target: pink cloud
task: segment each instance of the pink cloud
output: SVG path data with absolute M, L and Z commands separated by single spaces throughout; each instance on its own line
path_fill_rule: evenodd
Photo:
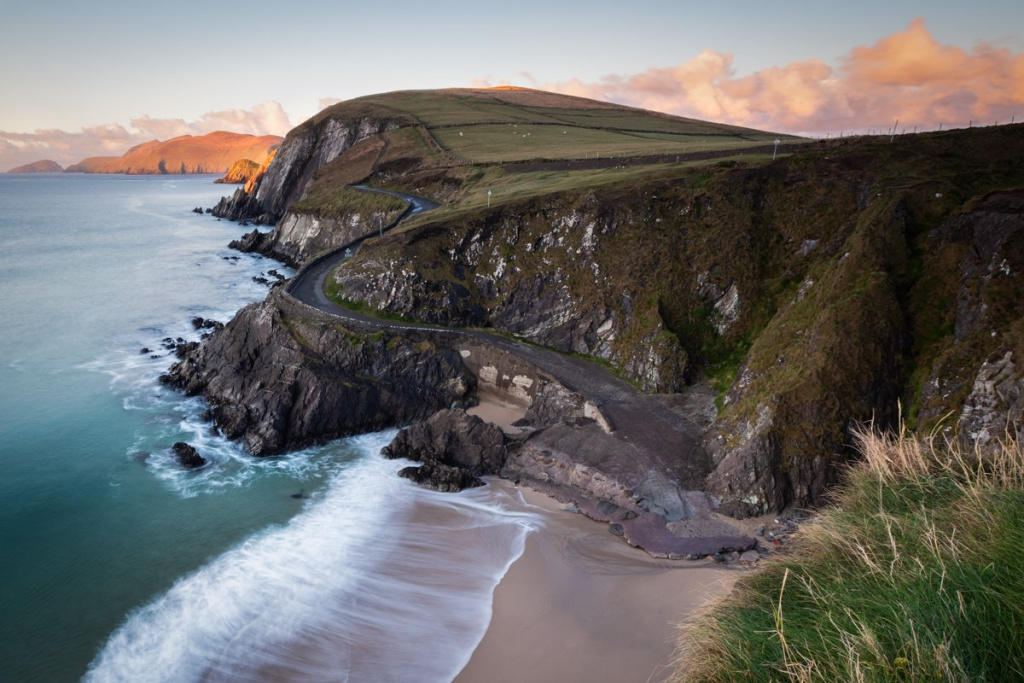
M 833 67 L 816 58 L 767 68 L 739 78 L 734 71 L 732 54 L 705 49 L 688 61 L 672 67 L 652 68 L 634 75 L 608 75 L 592 83 L 575 79 L 538 86 L 544 89 L 692 117 L 770 130 L 797 133 L 822 133 L 890 127 L 895 120 L 925 129 L 939 126 L 966 126 L 971 119 L 977 122 L 1007 121 L 1014 115 L 1024 119 L 1024 54 L 982 43 L 969 50 L 937 42 L 919 18 L 904 29 L 867 46 L 855 47 Z
M 258 135 L 267 134 L 285 135 L 292 127 L 291 121 L 279 102 L 267 101 L 248 110 L 234 109 L 206 113 L 196 121 L 187 122 L 183 119 L 158 119 L 145 115 L 131 120 L 129 128 L 116 123 L 82 128 L 79 132 L 70 132 L 57 129 L 37 130 L 31 133 L 13 133 L 0 131 L 0 171 L 42 159 L 51 159 L 65 167 L 91 156 L 116 156 L 124 153 L 128 148 L 154 139 L 165 140 L 184 135 L 201 135 L 218 130 Z

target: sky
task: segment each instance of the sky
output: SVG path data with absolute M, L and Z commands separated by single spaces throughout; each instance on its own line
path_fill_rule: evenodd
M 90 155 L 117 155 L 138 142 L 220 130 L 281 135 L 331 102 L 391 90 L 511 84 L 560 91 L 693 117 L 788 133 L 821 135 L 902 126 L 928 128 L 1024 119 L 1024 2 L 1017 0 L 946 1 L 866 0 L 855 2 L 657 0 L 565 2 L 554 0 L 488 4 L 453 0 L 369 2 L 197 2 L 0 0 L 0 170 L 48 157 L 66 166 Z

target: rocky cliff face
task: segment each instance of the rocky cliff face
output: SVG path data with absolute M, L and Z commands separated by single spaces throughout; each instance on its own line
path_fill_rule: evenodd
M 217 184 L 245 184 L 261 170 L 261 164 L 249 159 L 239 159 L 232 164 L 225 176 L 214 181 Z
M 266 302 L 250 305 L 239 312 L 229 324 L 192 349 L 166 375 L 163 381 L 207 400 L 213 422 L 228 438 L 241 440 L 247 451 L 255 455 L 272 455 L 332 439 L 426 419 L 436 411 L 461 401 L 471 391 L 474 381 L 456 352 L 434 346 L 429 338 L 412 335 L 398 337 L 385 333 L 352 329 L 318 316 L 284 297 L 274 293 Z
M 318 116 L 293 129 L 284 140 L 266 171 L 253 187 L 237 190 L 231 198 L 225 197 L 213 210 L 214 215 L 233 220 L 248 219 L 267 224 L 273 224 L 284 215 L 289 206 L 301 198 L 317 171 L 357 143 L 406 124 L 405 119 L 376 116 L 366 116 L 348 119 L 329 116 Z
M 970 137 L 926 136 L 893 143 L 835 143 L 763 168 L 712 167 L 672 182 L 649 181 L 631 186 L 556 193 L 472 212 L 385 238 L 338 270 L 333 277 L 341 291 L 377 310 L 444 324 L 490 325 L 551 347 L 603 358 L 648 391 L 674 392 L 702 376 L 719 388 L 719 415 L 704 438 L 715 467 L 705 485 L 737 516 L 818 503 L 851 455 L 849 427 L 872 421 L 880 428 L 895 426 L 901 401 L 911 426 L 928 429 L 944 414 L 964 415 L 963 429 L 983 441 L 1008 422 L 996 413 L 1019 411 L 1018 360 L 1024 352 L 1021 273 L 1024 268 L 1021 191 L 999 189 L 1024 185 L 1024 173 L 1013 160 L 1024 148 L 1019 127 L 978 131 Z
M 908 261 L 905 213 L 898 204 L 863 213 L 853 233 L 841 245 L 842 255 L 805 278 L 793 299 L 784 305 L 755 341 L 736 381 L 724 398 L 722 412 L 705 439 L 716 466 L 706 485 L 738 515 L 759 514 L 790 504 L 807 507 L 819 501 L 840 472 L 836 465 L 847 459 L 847 426 L 857 423 L 895 424 L 903 374 L 907 332 L 893 279 Z
M 467 326 L 490 325 L 562 351 L 591 355 L 614 362 L 649 391 L 680 391 L 688 358 L 675 337 L 667 331 L 654 301 L 642 293 L 643 281 L 629 281 L 630 272 L 622 272 L 616 249 L 635 249 L 625 244 L 642 225 L 634 206 L 596 193 L 573 193 L 545 198 L 544 203 L 517 203 L 446 226 L 392 239 L 387 244 L 364 252 L 334 276 L 337 284 L 351 297 L 381 311 L 441 324 Z
M 353 212 L 341 218 L 325 218 L 303 213 L 287 213 L 271 231 L 263 233 L 255 230 L 230 243 L 230 247 L 246 252 L 259 253 L 297 267 L 316 254 L 342 246 L 373 232 L 380 226 L 390 222 L 392 212 L 357 213 Z
M 896 424 L 900 401 L 911 428 L 932 429 L 945 414 L 961 415 L 964 437 L 981 444 L 1008 427 L 1019 430 L 1024 324 L 1019 302 L 1024 299 L 1024 229 L 1021 225 L 1024 139 L 1016 126 L 949 134 L 909 137 L 891 143 L 841 140 L 760 168 L 718 164 L 666 179 L 648 179 L 524 198 L 489 209 L 464 210 L 376 240 L 335 273 L 332 280 L 345 297 L 383 312 L 449 325 L 490 326 L 557 349 L 602 358 L 647 392 L 679 392 L 690 382 L 706 382 L 718 391 L 718 413 L 703 437 L 712 470 L 703 485 L 737 516 L 819 503 L 850 455 L 850 427 L 870 420 L 882 428 Z M 288 213 L 326 163 L 355 143 L 409 122 L 368 116 L 344 119 L 321 118 L 292 133 L 256 191 L 223 206 L 241 216 L 284 217 L 268 250 L 295 262 L 323 246 L 341 243 L 353 226 Z M 599 489 L 601 478 L 560 442 L 578 444 L 598 432 L 577 415 L 516 452 L 503 469 L 509 476 L 533 477 Z M 531 395 L 540 411 L 547 392 Z M 651 493 L 643 500 L 671 500 Z
M 927 341 L 926 362 L 919 366 L 918 418 L 923 428 L 943 427 L 948 433 L 952 427 L 948 415 L 960 416 L 960 435 L 971 445 L 985 447 L 1006 436 L 1024 440 L 1024 369 L 1020 366 L 1024 353 L 1024 317 L 1021 306 L 1024 296 L 1024 188 L 987 193 L 966 205 L 925 236 L 924 269 L 943 276 L 920 281 L 911 294 L 922 311 L 918 325 Z

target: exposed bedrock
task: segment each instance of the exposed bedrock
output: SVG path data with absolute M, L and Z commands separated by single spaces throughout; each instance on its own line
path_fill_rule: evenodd
M 230 243 L 228 247 L 245 252 L 255 252 L 284 262 L 293 267 L 298 267 L 305 261 L 319 253 L 340 247 L 369 234 L 375 234 L 379 226 L 390 222 L 392 215 L 381 212 L 373 212 L 364 214 L 350 213 L 340 218 L 323 218 L 310 214 L 289 212 L 280 219 L 272 230 L 263 233 L 255 229 Z
M 163 378 L 165 382 L 206 398 L 214 424 L 229 438 L 241 440 L 247 451 L 255 455 L 272 455 L 336 438 L 414 422 L 468 397 L 475 381 L 454 350 L 436 347 L 428 336 L 359 330 L 322 317 L 276 292 L 264 302 L 245 307 L 227 325 L 186 354 Z
M 848 140 L 825 143 L 763 167 L 708 167 L 670 179 L 649 179 L 521 197 L 490 207 L 439 214 L 372 242 L 330 277 L 345 296 L 377 311 L 444 324 L 494 327 L 549 347 L 601 358 L 644 391 L 675 393 L 706 377 L 719 395 L 710 427 L 692 437 L 700 446 L 690 471 L 661 470 L 684 491 L 706 488 L 737 516 L 818 504 L 854 453 L 850 428 L 873 420 L 877 428 L 896 426 L 901 402 L 908 425 L 923 434 L 938 426 L 983 446 L 1008 431 L 1020 435 L 1024 387 L 1024 179 L 1019 162 L 1024 150 L 1021 127 L 1005 126 L 939 135 L 907 136 L 890 143 Z M 561 428 L 532 436 L 515 458 L 552 439 L 520 475 L 572 483 L 570 464 L 586 465 L 568 446 L 557 447 L 559 430 L 575 429 L 584 441 L 596 427 L 581 418 L 600 416 L 614 434 L 636 421 L 621 412 L 631 399 L 598 400 L 588 413 L 589 388 L 532 377 L 528 387 L 516 369 L 506 372 L 468 356 L 461 359 L 483 392 L 489 380 L 508 394 L 523 389 L 530 425 Z M 293 158 L 275 177 L 299 179 L 339 134 L 321 119 L 288 138 Z M 286 205 L 292 183 L 281 181 L 273 201 Z M 301 247 L 303 229 L 287 240 L 289 249 Z M 641 429 L 630 437 L 650 441 L 657 432 Z
M 507 438 L 500 428 L 462 410 L 440 410 L 425 421 L 401 430 L 390 444 L 381 451 L 384 456 L 390 458 L 403 458 L 422 463 L 419 467 L 406 468 L 400 474 L 428 487 L 442 491 L 456 491 L 483 484 L 478 477 L 500 472 L 508 453 Z
M 314 117 L 290 131 L 266 171 L 253 188 L 237 190 L 231 197 L 224 197 L 213 210 L 214 215 L 233 220 L 248 219 L 268 224 L 274 223 L 282 218 L 289 207 L 302 196 L 317 171 L 361 140 L 398 128 L 401 124 L 398 120 L 379 116 L 366 116 L 358 118 L 345 119 Z

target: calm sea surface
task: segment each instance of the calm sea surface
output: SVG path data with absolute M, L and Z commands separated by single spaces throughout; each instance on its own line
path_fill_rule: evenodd
M 231 251 L 224 245 L 244 231 L 237 225 L 190 212 L 194 206 L 212 206 L 226 189 L 204 176 L 0 175 L 0 681 L 324 681 L 445 681 L 459 672 L 487 626 L 493 587 L 522 550 L 526 532 L 541 521 L 508 494 L 488 488 L 451 496 L 422 491 L 394 474 L 404 463 L 383 461 L 377 454 L 393 433 L 365 435 L 279 458 L 256 459 L 215 435 L 199 418 L 204 406 L 160 385 L 157 380 L 174 359 L 160 344 L 164 337 L 198 339 L 189 321 L 196 315 L 226 322 L 238 308 L 267 295 L 251 278 L 281 264 Z M 212 463 L 198 472 L 183 471 L 169 451 L 178 440 L 191 442 Z

